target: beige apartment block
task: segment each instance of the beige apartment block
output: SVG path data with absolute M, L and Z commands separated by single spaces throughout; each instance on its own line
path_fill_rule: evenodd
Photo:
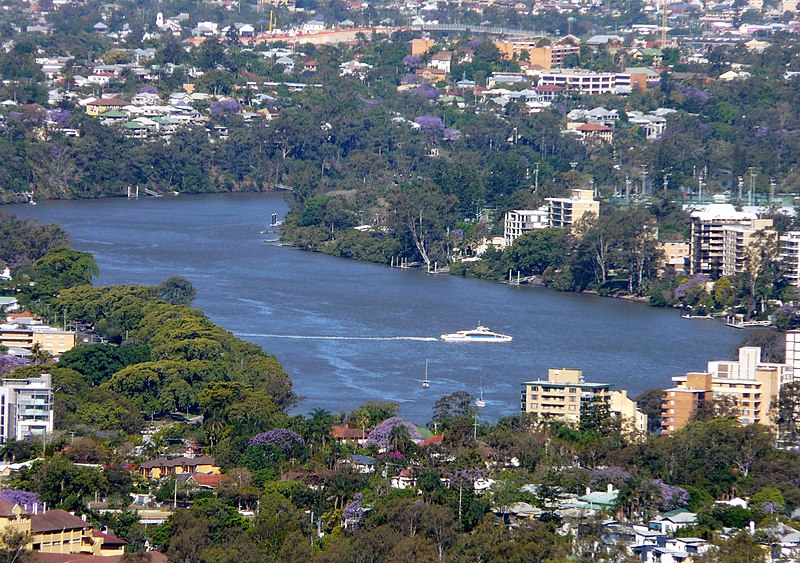
M 622 432 L 629 436 L 639 435 L 643 436 L 647 434 L 648 416 L 638 410 L 636 402 L 628 397 L 627 390 L 611 391 L 610 398 L 610 413 L 621 421 Z
M 1 324 L 0 329 L 0 344 L 10 348 L 21 348 L 27 350 L 31 350 L 35 344 L 41 345 L 42 349 L 55 356 L 59 356 L 74 347 L 76 343 L 76 332 L 43 325 Z
M 573 189 L 569 198 L 546 198 L 548 205 L 549 223 L 551 227 L 559 227 L 564 228 L 572 226 L 590 212 L 599 217 L 600 201 L 594 200 L 594 192 L 590 189 Z
M 581 412 L 581 407 L 590 404 L 610 404 L 610 385 L 605 383 L 591 383 L 583 380 L 582 370 L 561 368 L 557 369 L 551 368 L 548 373 L 548 379 L 524 382 L 521 400 L 521 411 L 538 415 L 541 420 L 561 421 L 576 424 L 580 422 Z
M 662 434 L 668 434 L 681 429 L 691 420 L 697 410 L 713 399 L 718 414 L 734 414 L 744 424 L 758 423 L 767 426 L 775 426 L 771 416 L 772 405 L 779 395 L 782 386 L 795 380 L 795 373 L 800 374 L 800 331 L 789 331 L 786 336 L 786 363 L 766 363 L 761 361 L 761 349 L 757 347 L 743 347 L 739 349 L 739 359 L 735 361 L 710 361 L 706 372 L 692 373 L 672 378 L 677 385 L 666 390 L 662 405 Z
M 773 225 L 772 219 L 756 219 L 749 224 L 723 225 L 723 234 L 722 276 L 733 276 L 747 271 L 749 266 L 756 270 L 762 257 L 759 246 L 763 244 L 775 243 L 777 239 L 777 233 L 771 229 Z
M 739 225 L 757 229 L 770 228 L 772 223 L 761 222 L 755 213 L 738 211 L 731 204 L 709 204 L 702 209 L 694 211 L 691 215 L 690 254 L 690 275 L 702 274 L 712 279 L 716 279 L 722 274 L 725 243 L 725 227 Z

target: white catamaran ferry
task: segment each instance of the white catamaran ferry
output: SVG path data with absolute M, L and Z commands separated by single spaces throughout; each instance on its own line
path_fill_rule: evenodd
M 514 337 L 493 332 L 484 326 L 478 325 L 475 329 L 458 331 L 454 333 L 440 335 L 441 340 L 447 342 L 509 342 Z

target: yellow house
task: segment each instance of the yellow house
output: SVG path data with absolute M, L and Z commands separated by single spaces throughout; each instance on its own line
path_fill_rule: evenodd
M 91 525 L 79 518 L 63 510 L 57 509 L 38 514 L 34 514 L 31 518 L 31 538 L 33 550 L 45 553 L 64 553 L 68 554 L 83 553 L 92 553 Z
M 31 532 L 31 515 L 29 511 L 22 508 L 17 504 L 1 499 L 0 500 L 0 532 L 4 532 L 10 529 L 16 532 L 22 532 L 28 534 Z
M 124 547 L 128 543 L 111 534 L 102 532 L 93 528 L 89 523 L 63 510 L 57 509 L 30 516 L 28 522 L 31 539 L 31 544 L 33 551 L 43 553 L 74 554 L 82 554 L 98 556 L 120 556 L 124 554 Z
M 107 111 L 114 110 L 120 110 L 126 106 L 128 102 L 124 100 L 116 98 L 101 98 L 88 103 L 86 106 L 86 113 L 91 116 L 97 116 Z
M 201 456 L 193 458 L 181 457 L 172 459 L 164 458 L 160 458 L 139 464 L 139 472 L 141 476 L 150 479 L 158 479 L 175 474 L 187 473 L 220 474 L 220 468 L 216 466 L 213 458 L 208 456 Z

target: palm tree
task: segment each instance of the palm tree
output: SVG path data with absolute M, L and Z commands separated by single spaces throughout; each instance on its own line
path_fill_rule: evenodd
M 48 363 L 52 358 L 52 354 L 43 348 L 41 344 L 37 342 L 33 344 L 32 349 L 31 347 L 32 358 L 35 365 L 42 365 Z

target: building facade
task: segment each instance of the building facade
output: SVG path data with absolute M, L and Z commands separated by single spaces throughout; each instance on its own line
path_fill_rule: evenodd
M 593 190 L 585 189 L 573 189 L 569 198 L 547 198 L 548 206 L 548 218 L 550 227 L 563 228 L 567 228 L 572 226 L 587 214 L 592 212 L 595 216 L 599 216 L 600 205 L 599 201 L 594 200 Z
M 505 246 L 510 246 L 519 237 L 533 230 L 545 228 L 549 227 L 549 214 L 547 208 L 545 207 L 534 210 L 514 210 L 506 213 L 504 225 L 504 240 Z
M 771 416 L 772 405 L 779 395 L 782 386 L 795 380 L 795 373 L 800 374 L 800 331 L 789 331 L 786 335 L 786 362 L 781 364 L 761 362 L 761 349 L 757 347 L 743 347 L 739 349 L 739 359 L 735 361 L 709 361 L 706 372 L 692 373 L 672 378 L 678 385 L 666 390 L 662 403 L 662 434 L 669 434 L 683 428 L 700 408 L 714 408 L 716 414 L 734 414 L 744 424 L 758 423 L 767 426 L 775 426 Z
M 10 440 L 21 440 L 39 437 L 47 433 L 52 433 L 54 428 L 52 383 L 50 374 L 42 374 L 38 377 L 23 379 L 2 379 L 0 387 L 0 443 L 6 443 Z
M 796 287 L 800 287 L 800 231 L 789 231 L 780 237 L 779 241 L 781 258 L 784 268 L 784 278 L 792 285 Z
M 521 397 L 521 410 L 526 413 L 535 414 L 542 420 L 561 421 L 573 424 L 578 424 L 581 418 L 581 414 L 596 405 L 609 405 L 610 399 L 610 384 L 584 382 L 582 370 L 572 369 L 551 369 L 548 373 L 548 379 L 524 382 Z
M 689 273 L 693 275 L 702 274 L 711 279 L 716 279 L 722 274 L 725 230 L 725 226 L 741 225 L 754 227 L 759 219 L 755 213 L 737 211 L 733 205 L 727 204 L 709 204 L 704 209 L 694 211 L 691 215 L 690 250 L 690 268 Z
M 0 324 L 0 345 L 12 348 L 20 348 L 26 350 L 32 350 L 35 344 L 39 344 L 41 348 L 56 357 L 73 348 L 76 343 L 76 332 L 43 325 Z
M 771 229 L 772 225 L 772 219 L 756 219 L 749 224 L 723 225 L 722 276 L 733 276 L 747 271 L 749 265 L 756 269 L 757 263 L 761 258 L 761 252 L 759 252 L 759 245 L 774 242 L 777 238 L 777 233 Z

